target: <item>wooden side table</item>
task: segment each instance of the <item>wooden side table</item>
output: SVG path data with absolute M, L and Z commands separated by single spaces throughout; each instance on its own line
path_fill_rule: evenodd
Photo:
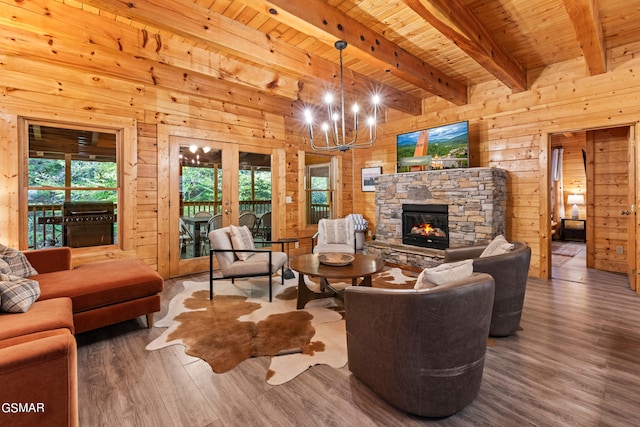
M 572 219 L 564 218 L 560 221 L 562 222 L 561 231 L 562 240 L 569 240 L 586 242 L 586 219 Z

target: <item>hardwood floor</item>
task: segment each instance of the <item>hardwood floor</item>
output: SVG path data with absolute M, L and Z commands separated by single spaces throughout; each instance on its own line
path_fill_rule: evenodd
M 337 369 L 317 365 L 283 386 L 268 386 L 263 377 L 268 361 L 265 357 L 250 359 L 228 373 L 216 374 L 202 361 L 188 362 L 179 346 L 148 352 L 143 347 L 160 334 L 160 329 L 146 330 L 143 318 L 78 335 L 79 410 L 81 426 L 389 426 L 479 426 L 638 426 L 640 383 L 640 297 L 630 290 L 625 276 L 586 269 L 579 255 L 554 270 L 552 281 L 529 279 L 520 331 L 515 336 L 491 340 L 487 351 L 483 382 L 478 398 L 460 413 L 444 419 L 426 419 L 407 414 L 390 406 L 352 376 L 347 367 Z M 166 313 L 168 301 L 181 289 L 182 279 L 167 281 L 160 318 Z M 206 280 L 205 274 L 185 279 Z

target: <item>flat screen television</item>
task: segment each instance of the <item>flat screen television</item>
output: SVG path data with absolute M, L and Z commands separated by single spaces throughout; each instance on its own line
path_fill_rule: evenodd
M 468 122 L 465 121 L 397 135 L 397 173 L 440 169 L 465 168 L 469 166 L 469 139 Z

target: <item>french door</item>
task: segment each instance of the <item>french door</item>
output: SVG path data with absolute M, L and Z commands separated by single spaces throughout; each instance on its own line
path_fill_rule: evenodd
M 169 138 L 170 177 L 169 184 L 169 276 L 173 277 L 209 270 L 209 245 L 208 232 L 213 229 L 234 225 L 246 225 L 252 232 L 256 241 L 272 240 L 278 233 L 277 222 L 277 204 L 275 199 L 277 184 L 277 171 L 275 167 L 278 150 L 183 136 L 174 135 Z

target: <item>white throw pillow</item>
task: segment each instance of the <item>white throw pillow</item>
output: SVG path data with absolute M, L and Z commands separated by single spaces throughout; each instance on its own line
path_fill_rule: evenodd
M 485 249 L 480 256 L 480 258 L 498 255 L 508 253 L 513 250 L 514 244 L 508 242 L 503 235 L 497 235 L 489 244 Z
M 444 263 L 436 267 L 424 269 L 416 282 L 416 286 L 431 287 L 440 285 L 466 278 L 471 276 L 473 272 L 473 259 L 468 259 L 463 261 L 448 263 Z M 434 285 L 431 286 L 427 283 L 429 282 Z M 417 290 L 422 288 L 413 287 Z
M 424 269 L 419 275 L 414 286 L 414 289 L 420 289 L 433 288 L 437 286 L 437 285 L 427 279 Z
M 239 227 L 238 226 L 230 225 L 230 233 L 232 245 L 234 250 L 254 250 L 255 248 L 253 237 L 250 231 L 247 226 L 243 226 Z M 235 254 L 239 260 L 245 261 L 255 253 L 251 252 L 236 252 Z

